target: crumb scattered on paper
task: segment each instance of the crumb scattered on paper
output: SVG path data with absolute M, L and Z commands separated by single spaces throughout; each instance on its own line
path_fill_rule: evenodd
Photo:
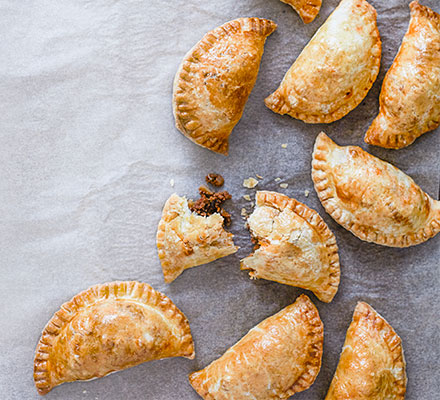
M 256 174 L 256 177 L 259 179 L 265 179 L 260 175 Z
M 280 145 L 282 146 L 281 147 L 284 149 L 288 148 L 287 147 L 287 144 L 285 143 Z
M 243 182 L 243 186 L 247 188 L 255 188 L 253 187 L 257 186 L 258 182 L 255 178 L 250 177 L 250 178 L 244 180 Z
M 243 194 L 243 198 L 248 201 L 251 201 L 251 199 L 250 195 L 246 195 L 248 194 L 244 195 Z
M 275 182 L 277 182 L 281 181 L 281 178 L 275 178 Z
M 175 183 L 174 179 L 170 179 L 170 186 L 173 187 L 174 187 Z
M 213 173 L 209 173 L 205 178 L 205 179 L 207 183 L 217 187 L 223 186 L 224 182 L 224 178 L 219 174 Z
M 308 197 L 310 193 L 309 190 L 305 190 L 304 194 L 305 194 L 306 197 Z
M 288 184 L 286 183 L 281 183 L 280 186 L 281 188 L 286 189 L 288 186 Z

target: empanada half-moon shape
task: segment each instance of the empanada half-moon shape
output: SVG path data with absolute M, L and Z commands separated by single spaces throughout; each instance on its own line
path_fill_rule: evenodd
M 323 325 L 316 308 L 306 295 L 300 295 L 294 303 L 272 316 L 266 319 L 253 328 L 238 342 L 203 370 L 192 373 L 189 378 L 191 384 L 200 396 L 207 400 L 246 400 L 286 399 L 294 394 L 308 389 L 313 383 L 320 369 L 323 347 Z
M 419 187 L 409 176 L 390 164 L 375 157 L 356 146 L 339 146 L 323 133 L 319 133 L 315 143 L 312 165 L 312 176 L 317 194 L 327 212 L 341 225 L 362 240 L 392 247 L 407 247 L 421 243 L 435 236 L 440 230 L 440 201 L 434 200 Z
M 34 366 L 34 380 L 39 394 L 43 395 L 61 383 L 102 377 L 112 372 L 134 366 L 147 361 L 179 356 L 194 359 L 194 347 L 189 325 L 185 316 L 168 298 L 145 283 L 133 282 L 113 282 L 94 286 L 74 297 L 71 301 L 64 303 L 47 324 L 37 345 Z
M 406 385 L 405 363 L 401 340 L 390 325 L 370 306 L 363 302 L 359 302 L 356 307 L 351 324 L 347 332 L 346 338 L 335 374 L 325 400 L 404 400 Z
M 277 25 L 270 20 L 255 18 L 240 18 L 229 22 L 209 32 L 188 52 L 179 68 L 174 81 L 173 108 L 177 128 L 188 138 L 197 144 L 213 151 L 227 155 L 228 151 L 228 138 L 235 126 L 239 121 L 243 113 L 245 105 L 256 81 L 266 38 L 276 29 Z
M 384 80 L 380 97 L 380 111 L 367 132 L 365 138 L 366 143 L 387 148 L 398 149 L 408 146 L 423 134 L 439 127 L 440 123 L 440 16 L 429 8 L 413 1 L 410 5 L 411 11 L 411 19 L 410 24 L 399 51 L 393 63 Z
M 280 0 L 283 2 L 292 6 L 293 9 L 297 12 L 304 23 L 307 24 L 313 21 L 319 13 L 321 7 L 322 1 L 320 0 Z
M 223 226 L 224 219 L 218 212 L 207 217 L 201 216 L 191 211 L 188 206 L 188 202 L 186 198 L 173 194 L 167 201 L 163 209 L 162 217 L 158 225 L 157 238 L 158 255 L 162 266 L 165 282 L 169 283 L 176 279 L 184 270 L 192 267 L 202 265 L 234 253 L 238 250 L 233 241 L 233 235 L 225 230 Z
M 343 117 L 356 107 L 365 97 L 375 81 L 379 71 L 381 55 L 381 42 L 376 20 L 376 11 L 366 0 L 343 0 L 316 33 L 286 74 L 279 88 L 265 100 L 266 106 L 276 113 L 285 114 L 308 123 L 330 123 Z
M 305 205 L 280 193 L 264 191 L 259 191 L 256 195 L 256 208 L 247 221 L 252 237 L 257 240 L 257 249 L 252 254 L 241 261 L 241 269 L 250 271 L 251 278 L 261 278 L 310 290 L 322 301 L 330 302 L 337 292 L 340 278 L 340 268 L 337 243 L 335 237 L 318 213 Z

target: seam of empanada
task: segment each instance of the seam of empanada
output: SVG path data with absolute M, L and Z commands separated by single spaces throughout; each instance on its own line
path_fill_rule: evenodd
M 304 23 L 307 24 L 313 21 L 319 13 L 322 4 L 322 0 L 280 0 L 283 2 L 290 5 L 298 14 Z
M 157 291 L 147 284 L 134 281 L 123 282 L 121 281 L 95 285 L 84 291 L 76 295 L 69 301 L 63 304 L 46 325 L 37 346 L 34 361 L 34 381 L 39 394 L 43 395 L 47 393 L 59 383 L 51 381 L 51 374 L 50 367 L 47 362 L 51 351 L 57 337 L 63 330 L 66 325 L 70 323 L 80 310 L 91 305 L 108 298 L 123 298 L 157 308 L 168 319 L 173 321 L 182 333 L 182 356 L 191 359 L 195 357 L 193 342 L 189 324 L 187 318 L 174 304 L 168 297 Z
M 341 119 L 358 106 L 366 96 L 376 80 L 380 69 L 380 65 L 382 49 L 382 45 L 377 24 L 377 13 L 374 7 L 365 0 L 353 0 L 357 7 L 362 10 L 365 16 L 373 12 L 374 18 L 374 26 L 371 33 L 372 36 L 377 42 L 371 50 L 371 56 L 375 61 L 370 71 L 370 77 L 365 86 L 357 88 L 356 92 L 351 97 L 349 101 L 341 105 L 339 108 L 328 114 L 311 114 L 294 112 L 289 104 L 285 95 L 282 91 L 281 86 L 273 93 L 265 99 L 265 103 L 268 108 L 277 113 L 282 115 L 287 114 L 292 117 L 311 124 L 324 123 L 330 123 Z
M 175 118 L 176 128 L 195 143 L 218 153 L 228 155 L 228 132 L 226 136 L 221 138 L 208 135 L 205 134 L 202 124 L 195 116 L 191 107 L 186 90 L 190 81 L 190 73 L 194 67 L 199 61 L 199 54 L 209 51 L 213 44 L 223 39 L 223 38 L 241 31 L 253 32 L 263 37 L 269 36 L 277 27 L 274 22 L 266 19 L 254 18 L 240 18 L 224 24 L 207 33 L 185 56 L 175 76 L 173 87 L 173 111 Z
M 301 203 L 295 199 L 289 197 L 278 193 L 266 191 L 258 191 L 256 197 L 256 205 L 259 206 L 269 205 L 282 211 L 287 208 L 303 219 L 311 228 L 317 232 L 325 244 L 328 253 L 329 267 L 329 277 L 327 287 L 319 291 L 306 288 L 304 289 L 311 290 L 321 301 L 330 302 L 337 293 L 340 280 L 340 265 L 338 252 L 338 248 L 335 236 L 320 215 L 314 210 Z
M 333 188 L 331 187 L 327 173 L 328 168 L 326 159 L 331 147 L 336 145 L 325 133 L 321 132 L 318 136 L 316 140 L 312 157 L 312 178 L 314 186 L 319 198 L 327 213 L 339 224 L 362 240 L 392 247 L 406 247 L 422 243 L 433 237 L 440 232 L 440 202 L 432 199 L 426 194 L 430 201 L 431 212 L 431 216 L 428 224 L 416 232 L 405 235 L 393 236 L 375 232 L 353 221 L 346 211 L 336 207 L 331 200 L 337 198 Z M 372 157 L 377 158 L 372 155 L 368 153 Z M 359 148 L 363 152 L 365 151 Z

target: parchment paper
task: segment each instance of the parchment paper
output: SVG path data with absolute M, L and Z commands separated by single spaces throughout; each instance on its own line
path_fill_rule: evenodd
M 378 111 L 378 95 L 385 72 L 391 64 L 409 22 L 408 0 L 371 0 L 377 11 L 384 52 L 380 77 L 362 104 L 344 119 L 330 125 L 310 125 L 272 113 L 264 106 L 263 99 L 275 90 L 287 69 L 337 4 L 337 0 L 325 0 L 319 17 L 306 27 L 290 7 L 276 0 L 74 0 L 1 0 L 0 5 L 0 160 L 1 301 L 0 394 L 1 399 L 39 399 L 32 378 L 34 351 L 42 329 L 61 304 L 93 284 L 116 280 L 141 280 L 168 295 L 189 318 L 196 346 L 196 360 L 179 358 L 152 362 L 93 381 L 61 385 L 48 394 L 46 399 L 198 399 L 186 376 L 213 361 L 257 323 L 289 304 L 304 291 L 318 307 L 325 326 L 325 341 L 322 369 L 312 388 L 294 397 L 298 399 L 323 399 L 335 370 L 347 329 L 357 300 L 367 301 L 390 322 L 403 340 L 409 381 L 407 400 L 437 400 L 440 392 L 439 357 L 439 237 L 419 246 L 401 250 L 364 243 L 339 226 L 325 213 L 315 194 L 310 176 L 311 152 L 316 135 L 323 129 L 340 144 L 357 144 L 409 173 L 433 198 L 439 198 L 439 132 L 426 134 L 410 147 L 396 152 L 363 145 L 363 134 Z M 230 155 L 226 158 L 194 145 L 175 130 L 171 107 L 172 79 L 183 56 L 206 32 L 227 21 L 242 16 L 268 17 L 278 22 L 279 28 L 267 41 L 259 77 L 243 117 L 231 136 Z M 256 193 L 241 186 L 243 179 L 257 174 L 264 177 L 256 189 L 278 190 L 318 210 L 335 233 L 340 249 L 342 276 L 338 294 L 330 305 L 320 302 L 309 292 L 267 281 L 251 281 L 246 272 L 239 271 L 239 259 L 249 254 L 252 246 L 240 215 L 241 207 L 251 208 L 241 195 Z M 155 246 L 155 233 L 164 202 L 173 191 L 192 198 L 208 172 L 222 173 L 233 198 L 226 207 L 235 217 L 231 229 L 240 248 L 238 254 L 184 272 L 172 285 L 164 284 Z M 273 180 L 278 177 L 290 186 L 284 190 Z M 440 10 L 437 0 L 424 0 L 425 4 Z

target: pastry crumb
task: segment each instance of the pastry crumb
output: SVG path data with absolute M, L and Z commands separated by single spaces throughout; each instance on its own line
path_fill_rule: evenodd
M 307 197 L 308 197 L 310 193 L 310 191 L 309 190 L 305 190 L 304 194 L 306 198 Z
M 286 189 L 288 186 L 288 184 L 286 183 L 281 183 L 280 186 L 281 188 Z
M 287 143 L 283 143 L 285 144 L 281 144 L 281 147 L 284 149 L 288 148 L 287 147 Z
M 275 178 L 275 182 L 277 182 L 281 181 L 281 178 L 277 177 L 279 178 Z
M 169 181 L 171 187 L 174 187 L 175 183 L 174 179 L 170 179 L 170 183 Z
M 251 177 L 247 179 L 244 179 L 243 184 L 244 187 L 249 188 L 253 188 L 257 186 L 258 185 L 258 181 L 254 178 Z
M 248 215 L 247 210 L 244 208 L 241 209 L 241 214 L 243 217 L 247 217 Z
M 256 174 L 256 177 L 259 179 L 265 179 L 260 175 Z
M 219 174 L 211 173 L 205 177 L 205 179 L 207 183 L 217 187 L 223 186 L 224 182 L 224 178 Z
M 248 201 L 251 201 L 251 199 L 250 195 L 246 195 L 248 194 L 244 195 L 243 194 L 243 198 Z

